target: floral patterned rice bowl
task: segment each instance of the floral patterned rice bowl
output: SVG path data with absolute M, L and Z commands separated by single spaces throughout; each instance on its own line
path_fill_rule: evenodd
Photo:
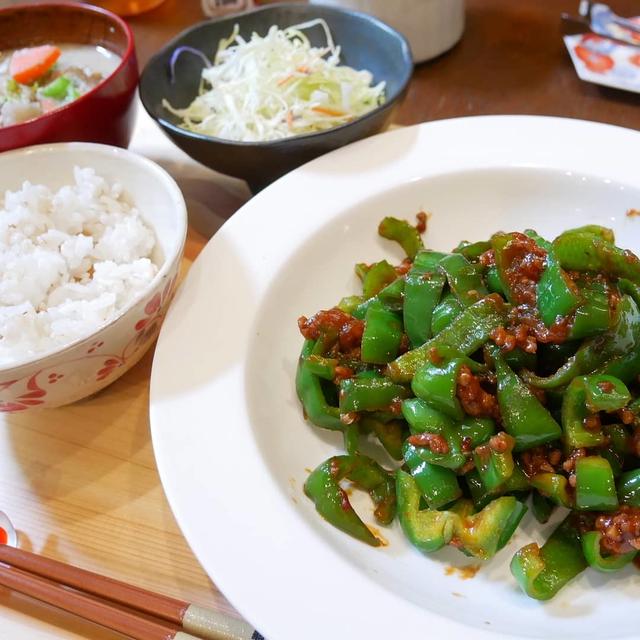
M 142 296 L 130 302 L 116 317 L 87 337 L 37 356 L 32 356 L 0 368 L 0 412 L 23 411 L 32 408 L 49 408 L 68 404 L 95 393 L 116 380 L 140 359 L 155 340 L 175 290 L 183 251 L 187 225 L 186 205 L 176 182 L 155 163 L 123 149 L 90 143 L 63 143 L 26 148 L 0 155 L 0 192 L 18 188 L 24 180 L 58 187 L 68 183 L 75 166 L 90 166 L 108 180 L 120 182 L 136 204 L 146 222 L 156 233 L 156 245 L 152 258 L 159 271 Z

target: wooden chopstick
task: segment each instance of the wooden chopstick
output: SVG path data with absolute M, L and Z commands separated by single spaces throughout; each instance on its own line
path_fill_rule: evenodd
M 0 565 L 0 585 L 47 603 L 118 632 L 137 640 L 198 640 L 193 636 L 182 632 L 167 623 L 151 620 L 131 611 L 124 610 L 107 601 L 103 601 L 19 569 Z
M 0 562 L 28 573 L 103 599 L 163 620 L 177 627 L 183 627 L 186 631 L 211 640 L 258 640 L 262 637 L 245 623 L 207 608 L 197 606 L 181 600 L 158 594 L 76 567 L 23 550 L 5 545 L 0 545 Z M 162 640 L 167 640 L 167 636 L 163 636 Z

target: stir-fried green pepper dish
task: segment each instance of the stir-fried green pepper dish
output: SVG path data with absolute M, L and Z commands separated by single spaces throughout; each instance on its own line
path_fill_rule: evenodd
M 378 547 L 380 540 L 355 512 L 340 482 L 347 480 L 372 496 L 375 520 L 385 526 L 397 516 L 409 542 L 427 553 L 451 544 L 470 556 L 488 559 L 508 543 L 530 503 L 533 515 L 544 524 L 558 506 L 567 514 L 542 547 L 530 543 L 515 553 L 510 569 L 523 590 L 534 599 L 547 600 L 588 566 L 600 571 L 616 571 L 634 560 L 640 544 L 640 262 L 636 256 L 615 246 L 612 230 L 592 225 L 566 231 L 551 242 L 532 231 L 494 234 L 488 241 L 460 244 L 450 254 L 424 249 L 419 225 L 388 217 L 380 223 L 379 234 L 400 244 L 408 256 L 398 267 L 385 262 L 355 265 L 364 293 L 342 299 L 335 307 L 298 320 L 304 341 L 295 384 L 307 419 L 319 427 L 343 432 L 346 453 L 323 462 L 307 479 L 304 490 L 325 520 L 361 541 Z M 397 464 L 387 469 L 360 451 L 363 438 L 375 438 Z

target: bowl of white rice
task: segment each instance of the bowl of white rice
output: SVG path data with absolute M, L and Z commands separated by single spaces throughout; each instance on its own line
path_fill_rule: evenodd
M 0 154 L 0 413 L 65 405 L 92 394 L 114 381 L 138 361 L 155 340 L 175 290 L 187 229 L 187 214 L 184 199 L 174 180 L 155 163 L 123 149 L 90 143 L 62 143 L 28 148 Z

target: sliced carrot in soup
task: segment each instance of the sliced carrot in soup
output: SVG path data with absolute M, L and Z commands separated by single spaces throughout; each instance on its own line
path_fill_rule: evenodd
M 61 52 L 59 48 L 52 45 L 43 45 L 19 50 L 13 53 L 10 63 L 10 74 L 16 81 L 22 84 L 28 84 L 35 81 L 46 73 L 55 63 L 59 57 Z

